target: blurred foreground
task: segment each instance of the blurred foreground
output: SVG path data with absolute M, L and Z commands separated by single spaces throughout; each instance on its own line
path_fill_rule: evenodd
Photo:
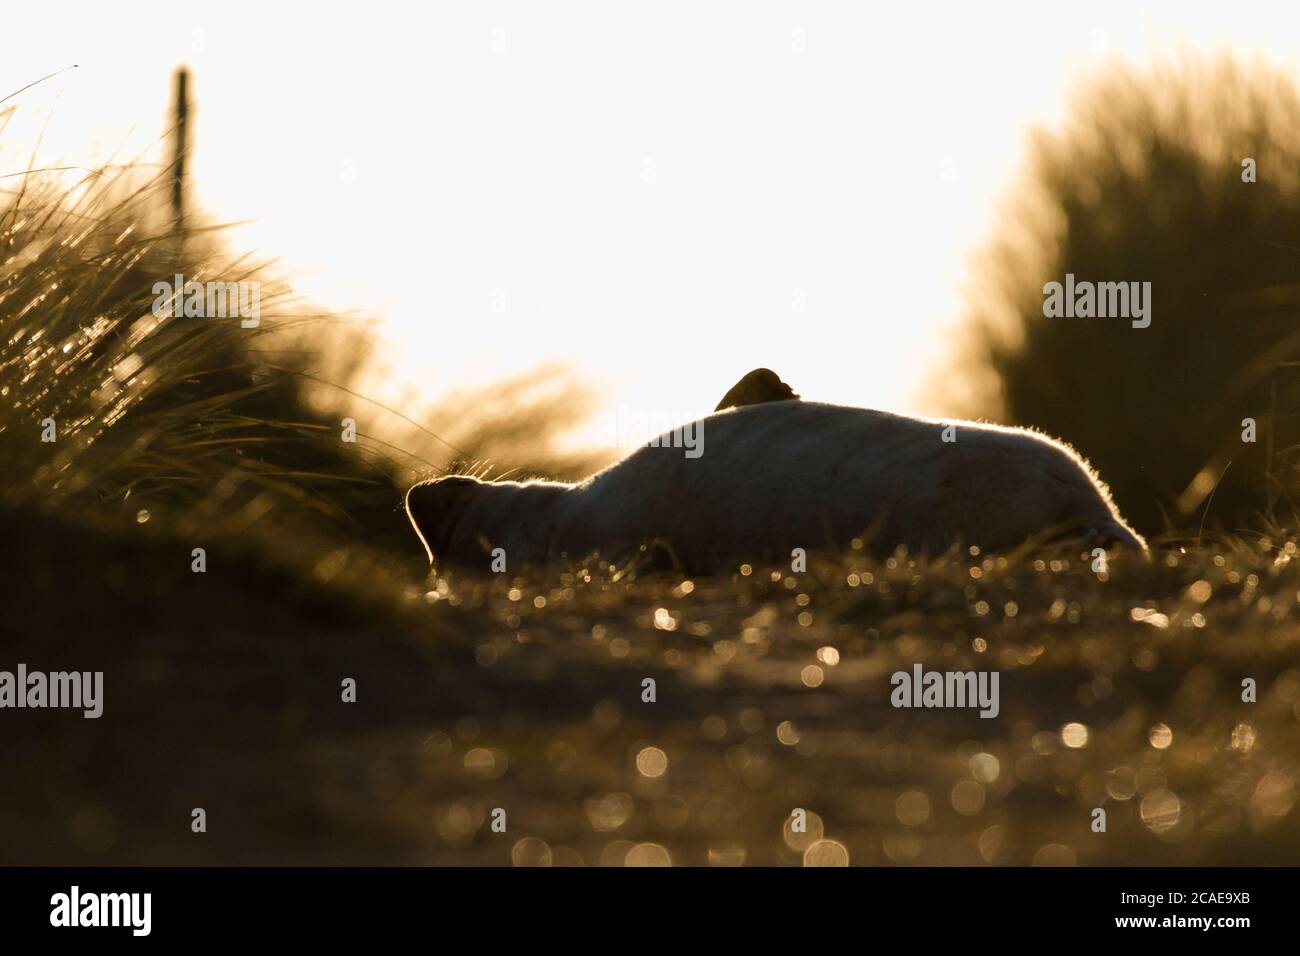
M 106 711 L 98 721 L 65 712 L 10 711 L 1 791 L 4 863 L 159 863 L 664 864 L 1294 864 L 1300 861 L 1300 815 L 1295 812 L 1300 757 L 1299 580 L 1294 542 L 1233 553 L 1159 554 L 1153 567 L 1115 563 L 1102 581 L 1083 563 L 969 559 L 922 568 L 905 561 L 812 566 L 804 575 L 754 573 L 727 580 L 615 579 L 605 570 L 563 572 L 548 583 L 467 578 L 428 581 L 337 560 L 313 584 L 234 554 L 215 557 L 206 576 L 190 574 L 174 542 L 144 530 L 117 552 L 75 530 L 40 525 L 33 552 L 3 570 L 21 596 L 15 660 L 105 670 Z M 920 662 L 929 670 L 1001 670 L 1001 715 L 982 720 L 974 710 L 897 710 L 889 705 L 890 675 Z M 191 808 L 207 810 L 208 833 L 190 833 Z M 790 832 L 793 809 L 809 810 L 807 834 Z M 342 678 L 357 679 L 357 703 L 340 702 Z M 1241 702 L 1244 677 L 1257 682 L 1258 703 Z M 1089 830 L 1097 806 L 1109 815 L 1105 834 Z M 506 810 L 507 832 L 491 831 L 493 808 Z M 643 702 L 644 678 L 656 680 L 656 702 Z

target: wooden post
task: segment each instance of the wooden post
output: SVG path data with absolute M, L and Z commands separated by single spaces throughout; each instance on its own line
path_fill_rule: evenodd
M 185 191 L 185 165 L 188 152 L 189 72 L 186 67 L 182 66 L 176 70 L 175 79 L 172 180 L 171 201 L 175 232 L 182 233 L 185 225 L 184 195 Z

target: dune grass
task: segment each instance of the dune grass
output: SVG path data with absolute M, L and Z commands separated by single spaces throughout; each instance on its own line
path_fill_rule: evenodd
M 265 264 L 223 257 L 209 231 L 171 231 L 159 195 L 167 182 L 129 169 L 99 174 L 73 189 L 32 176 L 1 210 L 0 327 L 4 349 L 0 364 L 0 447 L 13 477 L 3 491 L 11 503 L 94 508 L 97 513 L 176 520 L 219 513 L 236 525 L 295 522 L 299 530 L 354 534 L 367 523 L 371 533 L 392 534 L 399 478 L 392 458 L 360 443 L 347 449 L 340 440 L 340 427 L 308 411 L 302 376 L 313 370 L 302 350 L 304 328 L 341 324 L 335 318 L 307 313 Z M 261 282 L 263 318 L 258 328 L 242 328 L 237 318 L 159 317 L 153 314 L 154 283 L 177 274 L 196 280 Z M 52 443 L 40 441 L 51 420 L 58 438 Z
M 1118 63 L 1081 83 L 1059 128 L 1035 130 L 1001 216 L 977 261 L 965 318 L 971 340 L 962 375 L 965 414 L 1038 427 L 1071 443 L 1103 473 L 1126 517 L 1147 535 L 1201 524 L 1230 532 L 1257 527 L 1260 514 L 1283 513 L 1292 524 L 1300 481 L 1295 455 L 1300 443 L 1300 379 L 1294 374 L 1300 343 L 1295 331 L 1300 282 L 1300 94 L 1290 71 L 1263 63 L 1187 56 L 1145 71 Z M 1044 283 L 1065 281 L 1067 273 L 1084 282 L 1150 282 L 1150 326 L 1138 329 L 1122 318 L 1045 318 Z

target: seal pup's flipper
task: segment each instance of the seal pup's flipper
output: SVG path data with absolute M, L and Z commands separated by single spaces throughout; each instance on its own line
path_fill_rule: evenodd
M 759 404 L 776 401 L 796 400 L 800 398 L 776 373 L 766 368 L 759 368 L 750 372 L 740 379 L 725 395 L 714 411 L 720 411 L 728 408 Z

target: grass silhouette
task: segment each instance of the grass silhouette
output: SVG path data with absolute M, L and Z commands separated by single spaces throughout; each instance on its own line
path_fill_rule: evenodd
M 1076 445 L 1107 479 L 1125 515 L 1143 532 L 1254 528 L 1263 512 L 1294 522 L 1295 449 L 1300 440 L 1300 338 L 1295 331 L 1300 285 L 1300 98 L 1290 74 L 1261 65 L 1191 58 L 1147 71 L 1116 65 L 1083 84 L 1060 131 L 1038 130 L 997 232 L 980 257 L 968 311 L 973 345 L 967 358 L 983 378 L 967 412 L 1041 428 Z M 1064 280 L 1067 273 L 1092 282 L 1151 282 L 1152 325 L 1139 330 L 1120 318 L 1044 318 L 1044 283 Z M 1243 442 L 1243 419 L 1254 419 L 1257 442 Z

